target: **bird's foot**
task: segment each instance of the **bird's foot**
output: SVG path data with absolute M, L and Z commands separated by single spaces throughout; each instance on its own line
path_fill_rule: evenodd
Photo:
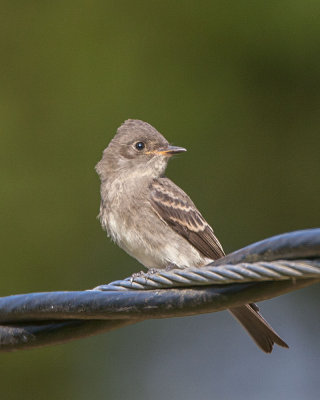
M 146 277 L 146 278 L 150 275 L 155 274 L 160 271 L 158 270 L 160 269 L 153 268 L 149 268 L 147 272 L 143 271 L 138 272 L 134 273 L 131 275 L 131 279 L 139 278 L 142 277 Z
M 166 266 L 165 271 L 169 271 L 168 272 L 173 270 L 174 269 L 178 269 L 177 265 L 176 265 L 172 263 L 171 263 Z
M 146 274 L 146 275 L 150 274 L 152 274 L 150 275 L 155 274 L 159 272 L 159 269 L 154 268 L 150 268 Z
M 141 271 L 134 273 L 131 275 L 131 279 L 138 278 L 144 276 L 146 273 L 144 271 Z

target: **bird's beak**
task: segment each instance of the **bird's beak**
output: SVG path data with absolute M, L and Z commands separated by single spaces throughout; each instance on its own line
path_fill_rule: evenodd
M 171 156 L 175 154 L 182 153 L 180 152 L 184 152 L 188 151 L 184 148 L 176 146 L 168 145 L 168 146 L 161 148 L 155 151 L 154 153 L 167 156 Z

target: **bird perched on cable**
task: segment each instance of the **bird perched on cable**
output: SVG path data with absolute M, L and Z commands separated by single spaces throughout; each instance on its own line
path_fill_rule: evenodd
M 129 119 L 122 124 L 104 152 L 101 161 L 96 165 L 96 170 L 101 180 L 101 202 L 99 216 L 102 227 L 115 242 L 128 253 L 149 269 L 160 269 L 201 267 L 225 255 L 222 247 L 210 226 L 185 192 L 164 175 L 170 156 L 187 151 L 181 147 L 171 146 L 165 138 L 153 127 L 148 123 L 138 120 Z M 256 305 L 250 304 L 229 309 L 244 327 L 263 351 L 271 353 L 274 343 L 284 347 L 289 347 L 261 316 Z

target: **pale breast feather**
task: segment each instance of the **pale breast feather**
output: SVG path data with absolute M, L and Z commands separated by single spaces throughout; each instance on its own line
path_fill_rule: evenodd
M 186 193 L 167 178 L 164 177 L 153 180 L 150 186 L 150 198 L 152 206 L 161 219 L 166 223 L 174 230 L 181 235 L 193 245 L 200 253 L 209 258 L 216 259 L 225 256 L 222 247 L 209 224 L 205 220 L 192 201 Z

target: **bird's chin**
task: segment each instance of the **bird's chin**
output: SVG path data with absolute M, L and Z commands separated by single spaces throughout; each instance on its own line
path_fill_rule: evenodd
M 151 170 L 152 172 L 152 176 L 155 178 L 159 177 L 163 175 L 167 166 L 169 159 L 170 158 L 164 155 L 160 154 L 153 157 L 150 160 L 147 164 L 147 168 Z
M 163 175 L 167 166 L 169 159 L 167 156 L 158 154 L 148 159 L 145 158 L 138 161 L 137 159 L 117 159 L 117 165 L 113 172 L 121 175 L 125 179 L 137 180 L 144 179 L 152 179 L 157 178 Z

